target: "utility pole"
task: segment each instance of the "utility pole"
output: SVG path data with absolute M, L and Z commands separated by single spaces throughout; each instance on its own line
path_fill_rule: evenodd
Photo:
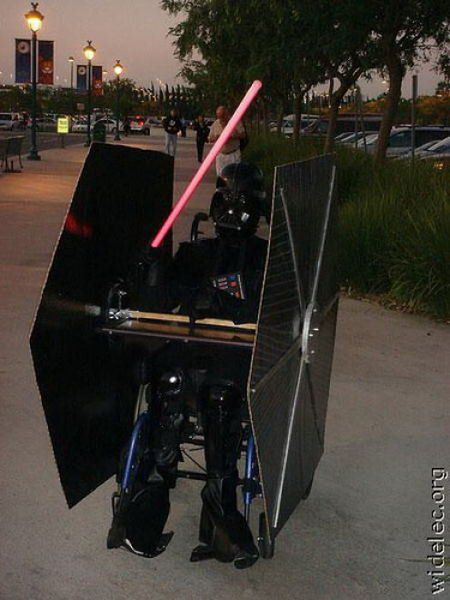
M 411 114 L 411 150 L 412 160 L 414 161 L 415 157 L 416 141 L 416 106 L 418 91 L 418 75 L 413 73 L 412 80 L 412 91 Z

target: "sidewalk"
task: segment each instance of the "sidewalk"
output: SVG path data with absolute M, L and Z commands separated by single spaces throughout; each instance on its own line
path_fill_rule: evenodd
M 45 210 L 45 205 L 53 204 L 51 212 L 60 219 L 61 225 L 88 150 L 83 144 L 85 138 L 80 135 L 80 144 L 68 146 L 64 149 L 59 148 L 41 151 L 42 161 L 29 161 L 23 158 L 24 168 L 22 173 L 8 174 L 0 174 L 0 203 L 26 203 L 23 207 L 26 212 L 32 212 L 32 207 L 38 204 Z M 175 166 L 174 189 L 174 202 L 176 201 L 198 168 L 195 149 L 195 141 L 191 132 L 189 137 L 179 139 Z M 215 176 L 212 169 L 205 178 L 192 199 L 189 205 L 181 215 L 174 229 L 175 240 L 180 241 L 188 236 L 193 215 L 200 210 L 208 211 L 210 199 L 214 190 Z M 123 137 L 120 144 L 159 151 L 164 151 L 164 137 L 161 129 L 153 128 L 151 137 L 136 136 Z M 107 143 L 113 143 L 112 136 L 108 136 Z M 50 244 L 50 253 L 54 245 Z
M 196 544 L 200 510 L 199 483 L 182 480 L 173 494 L 169 527 L 176 533 L 166 553 L 154 560 L 140 559 L 124 551 L 106 551 L 106 536 L 110 521 L 110 496 L 115 483 L 109 481 L 69 512 L 62 494 L 30 360 L 28 334 L 55 243 L 86 151 L 82 146 L 44 151 L 41 163 L 24 162 L 24 173 L 0 176 L 0 476 L 2 491 L 0 498 L 0 598 L 7 600 L 220 600 L 249 599 L 274 600 L 424 600 L 430 593 L 429 564 L 411 561 L 425 558 L 431 552 L 426 540 L 431 532 L 431 467 L 450 467 L 450 431 L 448 350 L 450 341 L 449 328 L 418 317 L 398 314 L 364 302 L 344 299 L 341 303 L 324 457 L 318 470 L 310 498 L 297 509 L 278 538 L 274 560 L 258 562 L 252 569 L 242 572 L 216 562 L 189 564 L 190 551 Z M 194 141 L 181 139 L 176 164 L 176 198 L 196 168 Z M 207 206 L 215 180 L 213 173 L 199 191 L 187 215 L 177 229 L 177 238 L 185 238 L 192 213 Z M 162 150 L 162 137 L 130 138 L 126 144 L 146 144 Z

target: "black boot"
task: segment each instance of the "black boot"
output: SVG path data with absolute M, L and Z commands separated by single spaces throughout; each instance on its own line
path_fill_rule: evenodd
M 114 511 L 112 524 L 108 534 L 107 545 L 109 549 L 123 547 L 133 553 L 143 557 L 152 558 L 162 553 L 168 545 L 173 534 L 163 532 L 170 510 L 169 493 L 169 487 L 165 480 L 156 473 L 154 466 L 148 465 L 148 454 L 138 466 L 138 475 L 128 495 L 121 498 L 117 507 Z
M 180 456 L 180 430 L 184 420 L 182 394 L 184 382 L 183 373 L 179 370 L 163 372 L 159 379 L 155 397 L 151 404 L 151 408 L 156 419 L 149 429 L 142 430 L 135 449 L 133 482 L 130 490 L 121 490 L 107 542 L 107 548 L 124 547 L 135 554 L 146 557 L 154 557 L 164 551 L 171 539 L 172 533 L 162 534 L 170 511 L 169 489 L 175 486 L 175 474 Z M 119 480 L 121 480 L 126 460 L 126 451 L 121 461 Z
M 254 543 L 250 529 L 242 514 L 237 510 L 237 497 L 238 475 L 236 467 L 242 435 L 240 415 L 241 397 L 231 387 L 215 386 L 209 388 L 203 399 L 203 408 L 206 462 L 208 477 L 207 482 L 202 491 L 203 504 L 201 518 L 199 539 L 202 544 L 193 550 L 191 557 L 192 562 L 213 558 L 223 562 L 234 562 L 237 568 L 245 568 L 250 566 L 258 559 L 258 551 Z

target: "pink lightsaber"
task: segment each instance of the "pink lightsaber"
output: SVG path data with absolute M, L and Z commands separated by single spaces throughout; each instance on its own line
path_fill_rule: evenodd
M 154 248 L 159 247 L 181 212 L 192 196 L 210 167 L 228 140 L 248 109 L 250 105 L 258 93 L 262 86 L 262 82 L 256 79 L 247 92 L 239 105 L 210 151 L 193 178 L 173 208 L 171 212 L 150 245 Z

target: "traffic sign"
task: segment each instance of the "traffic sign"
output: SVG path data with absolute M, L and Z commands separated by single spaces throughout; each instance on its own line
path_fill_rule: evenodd
M 68 134 L 69 132 L 69 119 L 68 115 L 63 117 L 58 117 L 57 122 L 57 133 L 60 134 Z

